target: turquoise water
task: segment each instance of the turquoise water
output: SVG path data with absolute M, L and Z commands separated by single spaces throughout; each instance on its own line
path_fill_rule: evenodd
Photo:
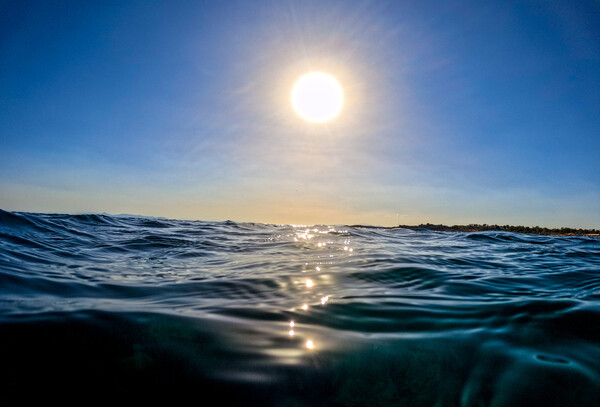
M 152 398 L 158 395 L 192 395 L 199 405 L 422 406 L 597 406 L 600 399 L 600 240 L 596 238 L 535 236 L 500 232 L 454 233 L 340 226 L 301 226 L 168 220 L 151 218 L 96 215 L 51 215 L 0 211 L 0 389 L 3 395 L 26 397 L 35 388 L 50 394 L 75 390 L 112 397 Z

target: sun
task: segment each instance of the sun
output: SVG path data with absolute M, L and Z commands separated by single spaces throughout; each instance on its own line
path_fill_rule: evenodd
M 338 80 L 333 76 L 324 72 L 317 72 L 313 71 L 305 74 L 298 78 L 293 86 L 291 93 L 291 103 L 294 110 L 301 118 L 310 123 L 326 123 L 336 118 L 341 112 L 344 105 L 344 92 L 342 87 Z

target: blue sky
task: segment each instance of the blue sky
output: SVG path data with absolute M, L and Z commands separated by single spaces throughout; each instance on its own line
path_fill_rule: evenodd
M 600 24 L 600 3 L 593 1 L 303 1 L 89 1 L 0 1 L 0 208 L 7 210 L 72 213 L 91 212 L 130 213 L 188 219 L 340 224 L 489 223 L 600 228 Z M 347 96 L 344 111 L 335 121 L 324 125 L 307 125 L 292 111 L 288 96 L 295 79 L 308 70 L 328 71 L 339 79 Z

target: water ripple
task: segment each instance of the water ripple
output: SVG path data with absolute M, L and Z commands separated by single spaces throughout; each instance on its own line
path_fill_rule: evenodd
M 4 367 L 0 380 L 11 394 L 20 394 L 32 386 L 46 389 L 66 382 L 90 391 L 99 384 L 115 395 L 160 389 L 202 395 L 207 405 L 308 405 L 516 406 L 549 405 L 595 406 L 600 398 L 600 255 L 599 238 L 524 235 L 502 232 L 452 233 L 343 226 L 301 226 L 227 222 L 182 221 L 128 216 L 13 213 L 0 211 L 0 357 Z M 25 366 L 37 366 L 34 373 Z

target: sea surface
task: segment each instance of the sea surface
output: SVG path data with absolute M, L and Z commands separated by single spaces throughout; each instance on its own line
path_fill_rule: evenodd
M 0 396 L 68 400 L 75 394 L 86 394 L 86 402 L 100 398 L 149 400 L 161 396 L 193 398 L 193 405 L 288 406 L 600 406 L 600 242 L 598 238 L 523 235 L 503 232 L 458 233 L 343 226 L 303 226 L 171 220 L 130 216 L 33 214 L 0 211 Z

